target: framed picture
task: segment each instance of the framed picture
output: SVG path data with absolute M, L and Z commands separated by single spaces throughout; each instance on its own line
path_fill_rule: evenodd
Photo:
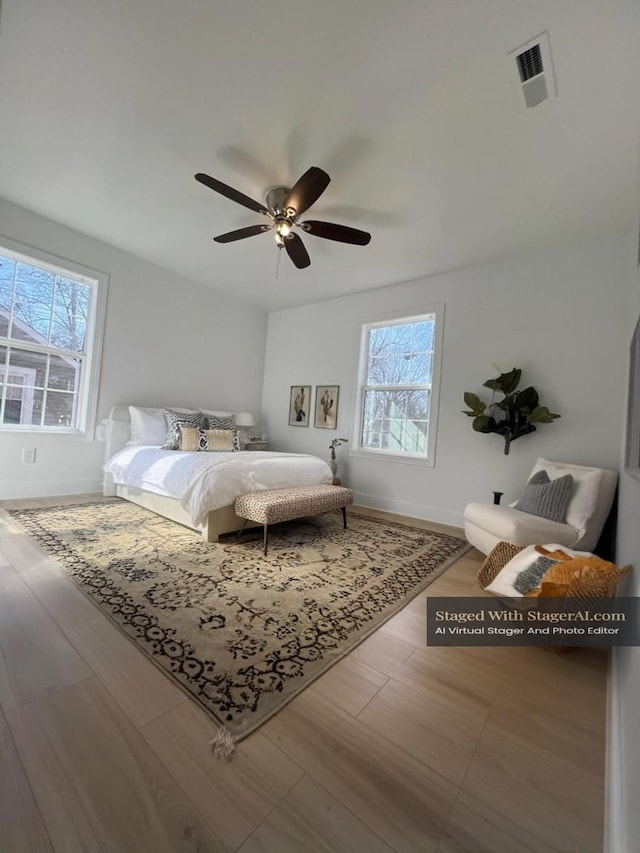
M 339 394 L 339 386 L 335 385 L 316 385 L 315 412 L 315 418 L 314 427 L 319 428 L 336 429 L 337 425 Z
M 309 414 L 311 403 L 311 386 L 291 386 L 290 393 L 289 420 L 289 425 L 296 426 L 308 427 L 309 423 Z
M 627 411 L 627 421 L 625 467 L 627 471 L 635 476 L 640 478 L 640 321 L 638 321 L 631 341 L 629 365 L 629 381 Z

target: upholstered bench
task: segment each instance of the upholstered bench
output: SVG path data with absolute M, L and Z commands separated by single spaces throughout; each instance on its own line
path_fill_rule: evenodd
M 335 509 L 342 509 L 344 527 L 346 530 L 346 505 L 353 503 L 353 491 L 345 487 L 329 485 L 317 485 L 274 489 L 254 492 L 238 497 L 235 502 L 235 514 L 245 520 L 238 536 L 240 536 L 248 520 L 264 525 L 264 554 L 267 555 L 267 541 L 269 524 L 320 514 Z

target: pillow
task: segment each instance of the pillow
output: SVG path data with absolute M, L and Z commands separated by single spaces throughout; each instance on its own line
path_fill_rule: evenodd
M 489 585 L 484 590 L 495 595 L 512 597 L 521 595 L 515 587 L 515 583 L 519 575 L 533 565 L 541 555 L 535 544 L 526 547 L 507 562 Z M 593 556 L 590 552 L 576 551 L 559 544 L 554 543 L 545 545 L 544 551 L 561 551 L 573 557 L 589 557 Z
M 239 437 L 237 431 L 235 421 L 235 415 L 231 414 L 225 414 L 208 412 L 206 415 L 206 429 L 216 431 L 223 430 L 232 432 L 233 444 L 233 451 L 236 452 L 241 450 Z
M 558 562 L 558 561 L 546 556 L 539 556 L 528 568 L 518 574 L 513 584 L 515 590 L 523 595 L 538 587 L 542 578 L 550 568 Z
M 544 469 L 552 480 L 567 474 L 571 474 L 575 482 L 566 515 L 566 523 L 577 529 L 581 534 L 585 532 L 589 521 L 595 510 L 603 474 L 602 469 L 550 461 L 539 457 L 532 471 L 532 475 Z
M 220 416 L 224 417 L 227 416 L 235 416 L 233 412 L 227 411 L 213 410 L 209 410 L 202 408 L 201 410 L 205 416 L 209 415 Z
M 179 443 L 179 437 L 178 426 L 181 424 L 188 427 L 199 428 L 202 426 L 202 414 L 200 411 L 192 412 L 169 409 L 164 408 L 164 413 L 166 424 L 166 433 L 163 448 L 173 450 L 178 449 Z
M 233 414 L 227 415 L 222 415 L 211 413 L 202 413 L 205 415 L 206 423 L 206 428 L 210 430 L 215 430 L 219 429 L 224 430 L 228 430 L 235 429 L 236 426 L 235 421 L 235 417 Z
M 199 444 L 200 430 L 196 427 L 190 427 L 182 423 L 178 423 L 176 428 L 177 436 L 177 445 L 176 449 L 181 451 L 196 452 L 200 449 Z
M 179 423 L 177 427 L 178 437 L 178 450 L 192 452 L 204 451 L 211 452 L 234 452 L 233 430 L 205 430 L 187 426 L 183 424 Z
M 167 429 L 163 408 L 149 408 L 129 406 L 129 410 L 131 425 L 131 436 L 126 446 L 149 445 L 162 446 L 165 442 Z
M 568 474 L 551 481 L 546 471 L 542 469 L 531 477 L 515 507 L 517 510 L 560 523 L 566 523 L 566 515 L 573 487 L 573 477 Z
M 235 442 L 237 435 L 235 430 L 225 429 L 207 429 L 200 431 L 200 450 L 211 452 L 236 452 Z

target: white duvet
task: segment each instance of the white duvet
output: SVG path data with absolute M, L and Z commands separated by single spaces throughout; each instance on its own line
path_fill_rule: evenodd
M 306 454 L 249 451 L 229 453 L 200 453 L 162 450 L 156 447 L 136 446 L 125 448 L 110 459 L 103 470 L 112 475 L 115 484 L 133 486 L 160 495 L 179 499 L 181 505 L 190 515 L 195 525 L 203 524 L 208 512 L 233 503 L 238 495 L 265 489 L 332 483 L 332 473 L 328 464 L 318 457 Z

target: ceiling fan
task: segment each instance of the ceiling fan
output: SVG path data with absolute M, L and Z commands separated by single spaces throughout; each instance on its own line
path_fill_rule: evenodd
M 372 236 L 367 232 L 343 225 L 315 220 L 298 221 L 299 217 L 322 195 L 330 181 L 329 175 L 320 168 L 312 165 L 298 180 L 292 188 L 277 186 L 267 191 L 265 204 L 256 201 L 237 190 L 203 173 L 195 174 L 196 180 L 229 199 L 267 217 L 271 222 L 245 227 L 213 237 L 216 242 L 227 243 L 258 235 L 269 231 L 273 232 L 278 249 L 284 248 L 296 267 L 301 269 L 310 266 L 310 257 L 300 237 L 292 230 L 299 227 L 307 233 L 322 238 L 355 245 L 368 245 Z

